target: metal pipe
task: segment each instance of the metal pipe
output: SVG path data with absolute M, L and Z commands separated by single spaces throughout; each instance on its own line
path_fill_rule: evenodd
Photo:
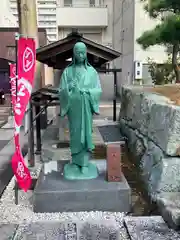
M 49 105 L 49 103 L 52 101 L 49 101 L 41 110 L 35 117 L 33 120 L 33 124 L 34 123 L 41 113 L 44 112 Z
M 16 57 L 15 55 L 16 61 L 16 74 L 15 72 L 16 76 L 16 98 L 17 100 L 18 86 L 18 47 L 19 33 L 15 33 L 15 51 Z
M 39 115 L 36 115 L 32 122 L 32 124 L 30 128 L 25 134 L 24 136 L 26 136 L 29 132 L 29 131 L 33 129 L 33 124 L 40 115 L 45 109 L 46 108 L 49 106 L 49 101 L 48 104 L 43 108 L 41 110 L 38 114 Z M 30 110 L 29 109 L 29 111 L 30 111 Z
M 113 121 L 116 121 L 116 105 L 117 91 L 117 73 L 115 70 L 114 75 L 114 92 L 113 107 Z
M 39 155 L 41 154 L 41 119 L 39 114 L 41 109 L 40 106 L 36 106 L 35 108 L 35 112 L 36 116 L 39 116 L 37 117 L 36 118 L 36 154 Z
M 33 108 L 31 100 L 30 99 L 29 106 L 30 106 L 29 110 L 29 114 L 30 126 L 31 126 L 29 130 L 28 131 L 28 140 L 29 144 L 28 153 L 28 162 L 30 167 L 34 167 L 35 163 L 34 154 L 34 135 L 33 120 Z

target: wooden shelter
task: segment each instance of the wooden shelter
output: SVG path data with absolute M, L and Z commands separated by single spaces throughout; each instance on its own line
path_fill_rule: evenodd
M 117 58 L 121 55 L 120 53 L 112 49 L 97 43 L 85 38 L 80 34 L 77 32 L 73 32 L 70 34 L 65 38 L 45 46 L 38 49 L 37 50 L 36 54 L 37 60 L 43 63 L 48 65 L 50 67 L 61 70 L 65 68 L 70 62 L 72 60 L 68 60 L 72 57 L 73 52 L 73 48 L 74 44 L 78 42 L 82 42 L 86 44 L 87 48 L 88 61 L 96 68 L 100 68 L 101 67 L 106 63 L 111 61 Z
M 78 42 L 83 42 L 87 47 L 87 55 L 89 63 L 99 71 L 104 73 L 108 72 L 112 72 L 114 75 L 114 88 L 113 111 L 113 118 L 116 122 L 116 107 L 117 85 L 117 72 L 121 72 L 121 69 L 109 69 L 103 68 L 103 65 L 121 56 L 119 52 L 85 38 L 77 32 L 73 32 L 65 38 L 55 42 L 42 47 L 36 50 L 36 59 L 40 62 L 49 66 L 55 69 L 58 69 L 57 72 L 62 72 L 63 69 L 71 62 L 70 58 L 72 58 L 74 44 Z M 31 114 L 33 117 L 33 106 L 36 110 L 36 115 L 34 119 L 35 120 L 31 119 L 31 125 L 33 126 L 33 121 L 36 121 L 36 138 L 37 144 L 36 154 L 41 154 L 41 118 L 40 116 L 44 110 L 45 111 L 48 106 L 60 106 L 57 87 L 53 86 L 47 86 L 41 89 L 40 89 L 32 94 L 30 103 L 31 105 Z M 30 139 L 29 152 L 31 161 L 34 162 L 34 133 L 32 127 L 30 130 Z M 45 119 L 45 117 L 42 118 Z

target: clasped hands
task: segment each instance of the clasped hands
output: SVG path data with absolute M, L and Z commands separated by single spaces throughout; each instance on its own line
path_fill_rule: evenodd
M 69 89 L 70 89 L 70 93 L 71 92 L 74 90 L 78 91 L 82 93 L 88 93 L 88 90 L 84 89 L 80 89 L 75 83 L 72 83 Z

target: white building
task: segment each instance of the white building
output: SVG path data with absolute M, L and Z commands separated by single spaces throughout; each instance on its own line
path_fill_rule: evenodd
M 115 61 L 115 67 L 122 68 L 122 72 L 118 78 L 119 82 L 119 86 L 123 84 L 131 84 L 135 77 L 135 62 L 143 63 L 142 72 L 141 76 L 147 83 L 150 78 L 148 71 L 147 61 L 148 57 L 153 58 L 156 62 L 161 63 L 167 58 L 164 47 L 157 46 L 151 47 L 144 52 L 141 47 L 136 41 L 137 38 L 141 36 L 141 34 L 145 31 L 153 28 L 158 22 L 149 18 L 148 14 L 146 14 L 143 8 L 143 3 L 139 0 L 113 0 L 113 13 L 114 11 L 113 20 L 113 47 L 122 53 L 122 57 Z
M 1 7 L 0 22 L 0 27 L 17 27 L 16 16 L 15 18 L 10 10 L 10 6 L 9 3 L 5 0 L 1 0 Z
M 112 47 L 113 25 L 113 0 L 37 0 L 37 11 L 38 27 L 42 27 L 46 28 L 47 32 L 48 41 L 49 43 L 66 37 L 73 29 L 77 29 L 77 31 L 83 34 L 83 37 L 90 39 L 105 46 Z M 9 0 L 11 10 L 18 23 L 17 6 L 16 0 Z M 51 69 L 46 67 L 45 69 L 46 75 L 50 76 L 48 81 L 46 81 L 46 84 L 51 83 L 52 76 Z
M 37 5 L 38 27 L 46 28 L 47 32 L 48 40 L 52 42 L 65 37 L 72 31 L 72 28 L 78 28 L 79 32 L 83 33 L 83 36 L 110 47 L 112 47 L 112 22 L 113 18 L 112 16 L 113 0 L 37 0 Z M 10 9 L 18 22 L 17 9 L 17 5 L 16 0 L 9 0 L 10 4 Z
M 37 11 L 38 27 L 46 28 L 48 40 L 50 42 L 56 41 L 57 39 L 57 27 L 56 8 L 56 0 L 37 0 Z M 17 0 L 9 0 L 10 6 L 10 8 L 13 14 L 16 18 L 17 23 L 18 21 L 17 4 Z
M 113 0 L 57 0 L 57 14 L 58 36 L 59 38 L 63 38 L 67 36 L 67 34 L 71 32 L 72 28 L 77 28 L 80 33 L 82 33 L 85 38 L 88 38 L 94 41 L 107 46 L 112 47 L 112 21 L 113 19 L 112 14 Z

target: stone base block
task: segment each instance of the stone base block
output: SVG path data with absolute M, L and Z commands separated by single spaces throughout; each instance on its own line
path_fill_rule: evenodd
M 169 227 L 175 229 L 175 230 L 179 230 L 180 228 L 180 193 L 178 192 L 163 192 L 157 196 L 157 204 L 159 208 L 161 214 L 163 218 L 167 223 Z
M 125 222 L 125 226 L 127 229 L 129 236 L 131 240 L 179 240 L 180 238 L 180 234 L 177 232 L 169 228 L 168 227 L 161 216 L 150 216 L 148 217 L 126 217 L 124 221 Z
M 67 161 L 59 162 L 44 163 L 44 166 L 40 174 L 36 187 L 34 191 L 33 202 L 34 212 L 70 212 L 93 211 L 99 211 L 122 212 L 129 212 L 131 204 L 131 191 L 129 186 L 123 174 L 121 182 L 107 182 L 106 177 L 106 160 L 101 160 L 97 161 L 90 161 L 96 164 L 99 172 L 99 176 L 95 179 L 89 180 L 75 180 L 73 181 L 64 179 L 63 174 L 64 165 Z

